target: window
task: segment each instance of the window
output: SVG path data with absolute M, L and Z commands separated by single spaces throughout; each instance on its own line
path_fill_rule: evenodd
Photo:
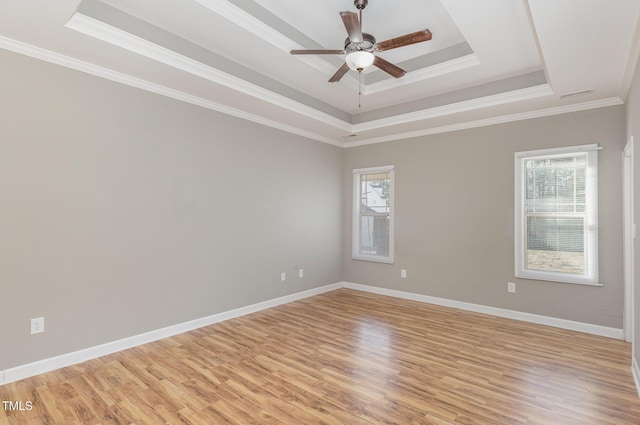
M 363 169 L 353 170 L 354 192 L 353 217 L 353 258 L 363 260 L 389 263 L 393 263 L 393 186 L 394 166 L 389 166 Z
M 599 285 L 598 276 L 597 149 L 597 145 L 586 145 L 568 148 L 552 149 L 515 153 L 515 257 L 516 277 L 574 283 Z

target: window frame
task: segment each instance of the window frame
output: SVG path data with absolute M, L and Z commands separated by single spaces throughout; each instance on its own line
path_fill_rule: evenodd
M 353 202 L 352 213 L 353 217 L 352 226 L 352 259 L 391 264 L 394 262 L 394 210 L 395 206 L 394 189 L 394 172 L 395 168 L 393 165 L 376 167 L 362 168 L 353 170 Z M 389 197 L 388 201 L 389 205 L 388 220 L 389 238 L 388 255 L 384 256 L 365 254 L 361 253 L 359 248 L 361 245 L 361 231 L 360 226 L 362 214 L 360 209 L 361 203 L 360 182 L 364 174 L 389 173 Z
M 598 212 L 598 157 L 597 152 L 600 148 L 596 144 L 518 152 L 515 153 L 514 180 L 515 213 L 514 226 L 515 276 L 521 278 L 596 286 L 603 286 L 599 281 L 599 258 L 598 251 L 599 247 Z M 584 246 L 587 251 L 585 273 L 580 274 L 530 269 L 526 268 L 527 236 L 526 222 L 527 216 L 525 211 L 524 198 L 526 194 L 526 172 L 525 161 L 531 159 L 572 156 L 578 154 L 586 154 L 585 191 L 585 210 L 584 215 L 585 225 Z

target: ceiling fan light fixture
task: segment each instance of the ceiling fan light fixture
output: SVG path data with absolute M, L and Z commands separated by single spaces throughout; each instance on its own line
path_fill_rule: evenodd
M 346 63 L 350 69 L 360 72 L 368 68 L 373 65 L 375 57 L 371 52 L 363 51 L 356 51 L 348 54 L 345 58 Z

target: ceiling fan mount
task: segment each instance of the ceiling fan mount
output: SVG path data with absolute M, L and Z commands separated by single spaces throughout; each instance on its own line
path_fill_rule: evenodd
M 354 0 L 354 4 L 356 8 L 360 10 L 365 8 L 368 4 L 368 0 Z
M 345 11 L 339 12 L 348 35 L 342 50 L 326 50 L 322 49 L 308 50 L 291 50 L 291 54 L 295 55 L 312 54 L 336 54 L 341 55 L 346 54 L 345 62 L 329 80 L 329 82 L 337 82 L 351 69 L 361 72 L 372 65 L 377 67 L 396 78 L 401 77 L 407 73 L 399 67 L 374 54 L 374 52 L 379 52 L 431 40 L 433 34 L 427 29 L 408 34 L 381 42 L 377 42 L 375 37 L 371 34 L 362 32 L 362 11 L 368 4 L 368 0 L 354 0 L 354 5 L 359 13 Z

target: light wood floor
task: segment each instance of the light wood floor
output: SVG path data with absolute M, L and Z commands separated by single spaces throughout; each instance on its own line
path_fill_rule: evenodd
M 0 424 L 283 424 L 292 425 L 315 424 L 365 425 L 378 424 L 458 424 L 499 425 L 536 424 L 559 425 L 582 424 L 640 424 L 640 403 L 630 371 L 630 345 L 616 340 L 342 289 L 211 326 L 1 387 L 0 400 L 32 401 L 33 411 L 0 411 Z

